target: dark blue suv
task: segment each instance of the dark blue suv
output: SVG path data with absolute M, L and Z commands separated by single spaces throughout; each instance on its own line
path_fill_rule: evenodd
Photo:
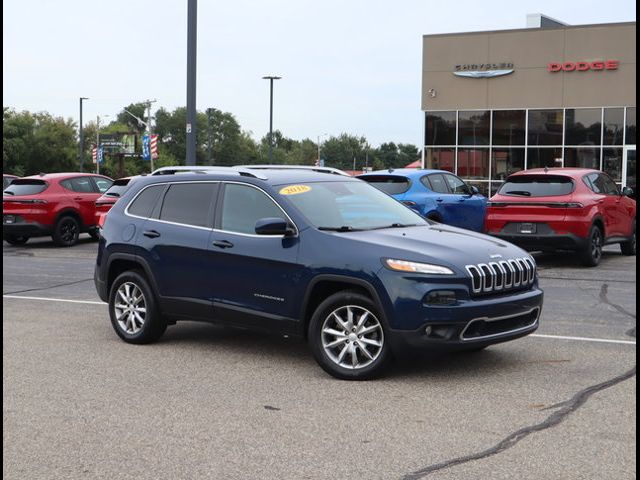
M 529 334 L 537 329 L 544 294 L 538 287 L 535 262 L 529 254 L 507 242 L 465 230 L 431 222 L 365 182 L 340 175 L 299 170 L 254 170 L 229 168 L 199 173 L 144 177 L 134 184 L 109 212 L 100 239 L 94 282 L 101 299 L 109 303 L 110 319 L 117 334 L 128 343 L 147 343 L 157 340 L 176 320 L 201 320 L 307 338 L 318 363 L 330 374 L 342 379 L 365 379 L 378 375 L 396 350 L 408 348 L 474 350 Z

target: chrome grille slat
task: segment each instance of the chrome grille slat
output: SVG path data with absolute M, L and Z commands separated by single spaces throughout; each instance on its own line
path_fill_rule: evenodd
M 466 265 L 465 268 L 471 279 L 471 288 L 474 295 L 481 295 L 529 287 L 535 282 L 537 265 L 533 259 L 526 257 L 518 258 L 494 262 L 482 263 L 475 265 Z

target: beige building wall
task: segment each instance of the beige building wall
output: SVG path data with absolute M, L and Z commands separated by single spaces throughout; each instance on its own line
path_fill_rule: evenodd
M 422 110 L 448 110 L 518 108 L 636 106 L 636 23 L 627 23 L 581 26 L 561 28 L 541 28 L 490 32 L 437 35 L 425 35 L 423 39 Z M 453 75 L 456 64 L 513 63 L 514 73 L 496 78 L 463 78 Z M 547 69 L 549 62 L 572 62 L 614 60 L 620 61 L 618 70 L 550 73 Z

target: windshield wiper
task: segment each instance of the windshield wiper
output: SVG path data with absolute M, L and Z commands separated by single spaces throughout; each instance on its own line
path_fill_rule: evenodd
M 332 227 L 318 227 L 318 230 L 325 231 L 345 232 L 362 231 L 362 229 L 357 229 L 351 226 L 346 225 L 348 226 Z
M 531 192 L 527 191 L 507 191 L 509 192 L 505 192 L 505 194 L 510 195 L 527 196 L 531 196 Z
M 393 224 L 372 228 L 375 229 L 379 229 L 398 228 L 404 228 L 418 226 L 418 224 L 406 224 L 398 223 L 393 223 Z

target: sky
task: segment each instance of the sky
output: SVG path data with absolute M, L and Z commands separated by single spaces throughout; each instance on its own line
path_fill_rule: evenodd
M 267 74 L 284 77 L 274 83 L 274 128 L 291 138 L 316 140 L 345 133 L 366 137 L 372 147 L 388 141 L 421 145 L 423 121 L 421 103 L 422 36 L 428 34 L 524 28 L 527 13 L 543 13 L 571 25 L 635 21 L 636 8 L 633 0 L 513 0 L 509 1 L 361 0 L 202 0 L 198 1 L 197 108 L 201 110 L 211 107 L 232 113 L 245 131 L 258 140 L 269 131 L 269 82 L 261 78 Z M 18 110 L 42 111 L 79 121 L 79 96 L 89 97 L 83 108 L 84 122 L 115 115 L 127 104 L 155 98 L 154 108 L 172 109 L 186 105 L 187 0 L 3 0 L 3 105 Z

